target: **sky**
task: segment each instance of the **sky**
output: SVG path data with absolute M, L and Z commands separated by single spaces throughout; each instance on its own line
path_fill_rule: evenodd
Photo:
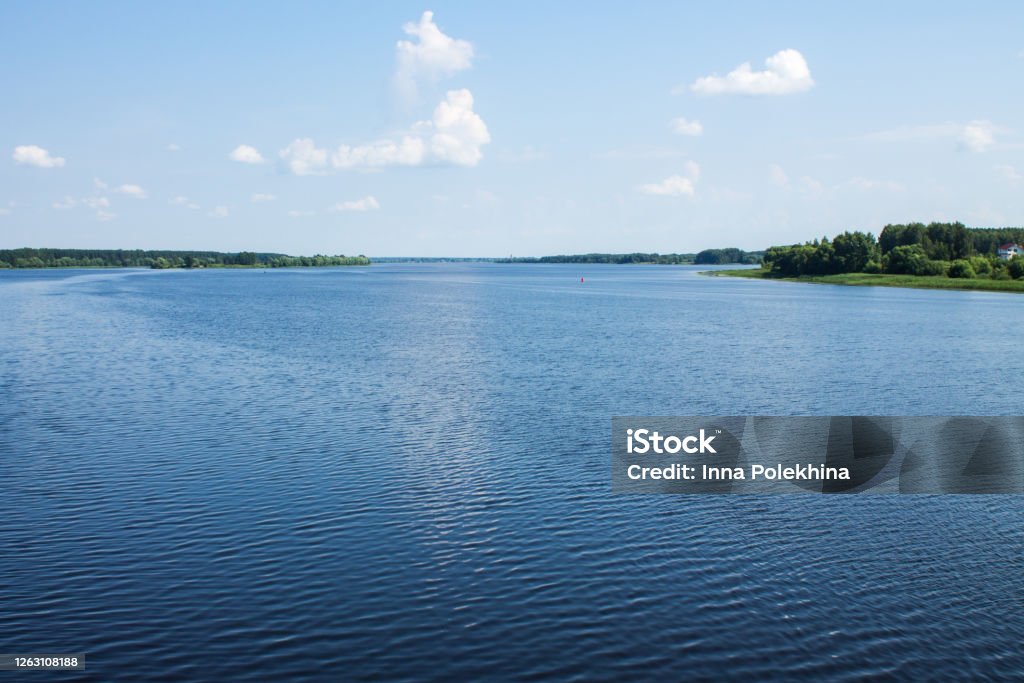
M 600 3 L 90 2 L 0 2 L 0 247 L 128 248 L 418 256 L 522 256 L 593 252 L 691 252 L 716 247 L 762 248 L 857 229 L 878 233 L 886 223 L 959 219 L 970 226 L 1024 226 L 1024 3 L 999 3 Z

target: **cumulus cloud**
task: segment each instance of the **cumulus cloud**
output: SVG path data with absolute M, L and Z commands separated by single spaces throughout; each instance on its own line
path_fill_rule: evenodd
M 259 151 L 252 146 L 241 144 L 234 149 L 229 155 L 229 158 L 238 162 L 250 164 L 260 164 L 265 163 L 265 159 Z
M 407 97 L 415 97 L 417 90 L 417 83 L 422 80 L 435 81 L 471 67 L 474 54 L 472 45 L 467 41 L 453 38 L 443 33 L 433 20 L 433 12 L 425 11 L 418 23 L 408 22 L 403 27 L 403 32 L 416 40 L 399 40 L 396 45 L 396 67 L 395 82 L 400 92 Z
M 340 145 L 330 156 L 330 166 L 337 169 L 370 168 L 392 166 L 418 166 L 430 163 L 441 163 L 468 166 L 476 166 L 483 157 L 482 147 L 490 142 L 490 134 L 483 120 L 474 110 L 474 98 L 468 89 L 450 90 L 434 110 L 432 119 L 416 122 L 408 133 L 397 139 L 388 138 L 361 145 Z M 318 148 L 312 139 L 304 138 L 294 141 L 279 154 L 296 176 L 325 173 L 328 162 L 327 149 Z
M 64 167 L 65 163 L 65 158 L 51 155 L 47 150 L 35 145 L 24 145 L 15 147 L 12 157 L 15 162 L 22 165 L 29 165 L 44 168 Z
M 295 140 L 279 153 L 280 157 L 284 160 L 290 170 L 296 175 L 322 174 L 327 164 L 327 150 L 317 148 L 313 140 L 309 138 L 301 138 Z
M 73 208 L 78 205 L 78 201 L 74 198 L 70 196 L 65 196 L 63 200 L 60 200 L 52 204 L 53 208 L 57 210 L 68 210 Z
M 426 147 L 422 138 L 414 136 L 405 136 L 399 141 L 385 139 L 370 144 L 354 146 L 340 145 L 331 157 L 331 162 L 334 167 L 340 169 L 396 165 L 414 166 L 422 164 L 426 157 Z
M 189 203 L 188 197 L 179 195 L 169 200 L 169 203 L 175 205 L 184 206 Z
M 220 205 L 213 208 L 207 215 L 211 217 L 218 218 L 224 218 L 229 215 L 229 211 L 228 207 Z
M 439 160 L 466 166 L 475 166 L 483 156 L 480 147 L 490 142 L 490 135 L 481 117 L 473 111 L 474 99 L 468 89 L 448 91 L 445 101 L 441 102 L 435 110 L 433 118 L 434 133 L 431 139 L 431 149 L 434 156 Z
M 814 84 L 808 64 L 802 54 L 794 49 L 783 49 L 765 60 L 765 69 L 761 71 L 754 71 L 749 62 L 740 65 L 724 76 L 712 75 L 699 78 L 689 87 L 693 92 L 703 95 L 734 94 L 759 95 L 782 95 L 808 91 Z
M 124 184 L 115 189 L 116 192 L 130 196 L 139 199 L 145 199 L 147 195 L 146 191 L 138 185 L 134 184 Z
M 660 196 L 693 196 L 695 192 L 695 184 L 699 176 L 700 170 L 698 164 L 691 161 L 686 164 L 685 174 L 672 175 L 659 182 L 640 185 L 637 190 L 644 194 Z
M 334 212 L 341 212 L 356 211 L 363 212 L 372 210 L 376 210 L 380 208 L 379 202 L 372 196 L 368 196 L 357 200 L 353 200 L 338 202 L 328 209 Z
M 687 136 L 700 136 L 703 132 L 703 127 L 699 120 L 689 120 L 683 117 L 679 117 L 672 120 L 670 123 L 671 128 L 674 133 Z
M 276 195 L 265 193 L 253 193 L 250 198 L 252 203 L 259 203 L 273 201 L 277 199 Z
M 105 222 L 111 220 L 116 217 L 116 214 L 107 211 L 101 210 L 96 211 L 96 217 L 98 221 Z

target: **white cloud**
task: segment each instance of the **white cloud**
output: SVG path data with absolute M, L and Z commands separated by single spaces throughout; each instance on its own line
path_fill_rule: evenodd
M 42 168 L 64 167 L 65 163 L 65 158 L 52 156 L 47 150 L 35 145 L 24 145 L 15 147 L 12 157 L 15 162 L 19 164 L 36 166 Z
M 211 211 L 207 215 L 211 217 L 218 218 L 224 218 L 229 215 L 229 211 L 228 207 L 220 205 L 222 206 L 217 206 Z
M 181 196 L 179 195 L 169 200 L 169 203 L 174 205 L 185 206 L 190 202 L 186 196 Z
M 0 216 L 5 216 L 10 214 L 11 212 L 9 208 L 4 207 L 0 207 Z
M 178 144 L 174 143 L 171 143 L 166 146 L 166 150 L 172 152 L 176 152 L 181 150 L 181 148 Z
M 82 203 L 87 207 L 91 209 L 98 209 L 110 207 L 109 199 L 105 197 L 91 197 L 82 199 Z
M 65 196 L 64 199 L 53 203 L 52 205 L 54 209 L 59 210 L 68 210 L 73 208 L 78 205 L 78 201 L 74 198 L 70 196 Z
M 379 202 L 372 196 L 368 196 L 360 199 L 338 202 L 328 209 L 334 212 L 358 211 L 361 212 L 372 210 L 376 210 L 380 208 Z
M 250 164 L 260 164 L 265 163 L 265 159 L 257 149 L 249 145 L 241 144 L 234 149 L 229 155 L 230 159 L 238 162 Z
M 703 127 L 699 120 L 689 120 L 682 117 L 674 118 L 670 123 L 673 132 L 680 135 L 693 136 L 700 136 L 703 132 Z
M 98 221 L 105 222 L 111 220 L 116 217 L 116 214 L 107 211 L 101 210 L 96 211 L 96 217 Z
M 968 149 L 975 152 L 984 152 L 996 143 L 995 134 L 1007 130 L 987 120 L 973 120 L 966 123 L 947 122 L 943 123 L 900 127 L 876 132 L 865 135 L 862 139 L 885 142 L 901 142 L 947 138 L 955 140 Z
M 990 121 L 978 120 L 974 120 L 965 125 L 960 136 L 960 141 L 973 151 L 978 152 L 983 152 L 993 145 L 995 141 L 994 136 L 995 128 Z
M 434 110 L 432 119 L 416 122 L 409 133 L 397 140 L 385 139 L 362 145 L 340 145 L 330 157 L 330 165 L 336 169 L 370 168 L 392 166 L 418 166 L 433 162 L 475 167 L 483 157 L 482 147 L 490 142 L 490 134 L 483 120 L 474 110 L 474 99 L 469 90 L 450 90 Z M 279 154 L 295 175 L 323 174 L 327 165 L 327 150 L 317 147 L 312 138 L 296 139 Z
M 405 136 L 398 142 L 386 139 L 365 145 L 352 146 L 340 145 L 331 157 L 331 163 L 336 168 L 348 168 L 399 165 L 413 166 L 422 164 L 426 157 L 426 148 L 422 139 L 414 136 Z
M 403 25 L 403 32 L 416 39 L 416 43 L 409 40 L 399 40 L 396 45 L 396 66 L 395 82 L 400 92 L 407 97 L 415 97 L 417 90 L 417 82 L 421 80 L 436 81 L 442 77 L 448 76 L 472 67 L 473 47 L 468 41 L 453 38 L 443 33 L 433 20 L 433 12 L 425 10 L 418 23 L 409 22 Z
M 437 105 L 433 117 L 434 133 L 431 139 L 431 149 L 434 156 L 440 160 L 466 166 L 475 166 L 482 157 L 481 146 L 490 142 L 490 136 L 486 126 L 480 116 L 473 111 L 474 99 L 468 89 L 447 92 L 446 100 Z
M 251 203 L 257 203 L 268 202 L 273 201 L 277 199 L 276 195 L 271 194 L 267 193 L 253 193 L 250 198 Z
M 714 75 L 699 78 L 689 87 L 693 92 L 704 95 L 726 94 L 731 93 L 753 95 L 781 95 L 802 92 L 811 89 L 814 84 L 807 62 L 801 53 L 794 49 L 783 49 L 765 60 L 765 71 L 754 71 L 749 62 L 740 65 L 723 77 Z
M 124 184 L 115 189 L 116 192 L 130 196 L 139 199 L 145 199 L 147 195 L 146 191 L 138 185 L 134 184 Z
M 288 213 L 289 216 L 294 218 L 301 217 L 306 217 L 315 215 L 315 212 L 310 210 L 309 211 L 295 210 L 289 210 Z
M 327 151 L 316 147 L 314 141 L 308 137 L 295 140 L 279 153 L 281 158 L 285 161 L 291 171 L 296 175 L 309 175 L 322 173 L 327 163 Z
M 691 196 L 695 195 L 695 184 L 699 176 L 700 170 L 698 164 L 691 161 L 686 164 L 685 175 L 672 175 L 659 182 L 641 185 L 637 188 L 639 192 L 650 195 L 667 196 L 680 196 L 684 195 Z
M 186 208 L 193 210 L 197 210 L 201 208 L 200 204 L 194 203 L 188 203 L 187 205 L 186 203 Z
M 780 187 L 788 186 L 789 182 L 789 178 L 784 169 L 779 164 L 772 164 L 769 169 L 770 178 L 773 183 L 774 184 Z
M 995 170 L 1002 174 L 1005 179 L 1012 183 L 1016 183 L 1021 182 L 1024 178 L 1018 170 L 1014 166 L 1007 164 L 1002 164 L 994 166 Z

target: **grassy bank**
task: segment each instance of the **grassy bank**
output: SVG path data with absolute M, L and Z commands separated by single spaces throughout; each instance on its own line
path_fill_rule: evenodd
M 984 278 L 959 279 L 942 276 L 924 276 L 856 273 L 816 276 L 803 276 L 792 278 L 768 278 L 765 271 L 761 269 L 743 269 L 741 270 L 721 270 L 704 272 L 705 275 L 785 281 L 856 286 L 878 286 L 935 289 L 974 290 L 1024 293 L 1024 280 L 995 280 Z

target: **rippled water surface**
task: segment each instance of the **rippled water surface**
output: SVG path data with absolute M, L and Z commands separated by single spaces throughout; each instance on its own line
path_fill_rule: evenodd
M 822 286 L 710 278 L 679 267 L 462 264 L 386 265 L 367 268 L 209 271 L 0 271 L 0 652 L 86 652 L 89 677 L 100 680 L 195 679 L 219 680 L 536 678 L 629 680 L 698 677 L 844 679 L 867 675 L 1013 677 L 1024 674 L 1024 497 L 616 496 L 609 491 L 610 417 L 635 414 L 1020 414 L 1024 297 L 1003 294 Z

